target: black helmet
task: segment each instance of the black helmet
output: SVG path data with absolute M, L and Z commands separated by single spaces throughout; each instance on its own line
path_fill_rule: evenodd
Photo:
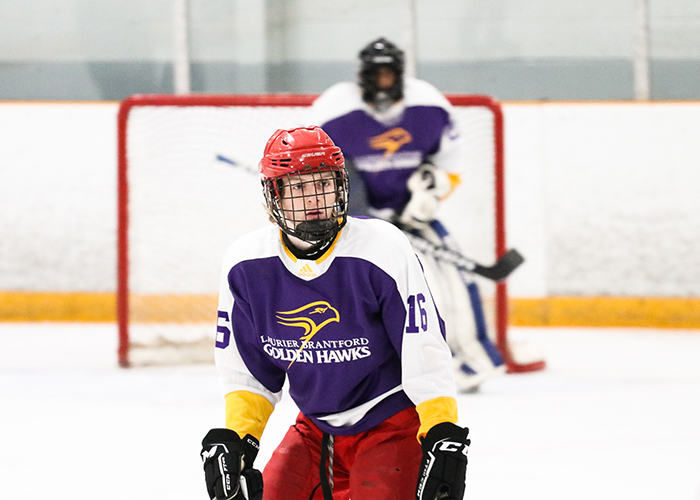
M 359 54 L 361 65 L 359 79 L 363 94 L 362 97 L 364 101 L 379 108 L 387 107 L 403 98 L 403 81 L 405 61 L 404 52 L 391 42 L 382 37 L 367 45 Z M 377 75 L 379 67 L 385 67 L 391 70 L 395 76 L 395 84 L 388 89 L 379 89 L 377 85 Z

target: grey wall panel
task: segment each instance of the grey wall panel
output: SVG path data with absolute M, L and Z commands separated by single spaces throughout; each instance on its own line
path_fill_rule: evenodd
M 416 0 L 415 37 L 418 74 L 444 91 L 489 94 L 504 100 L 626 100 L 634 97 L 632 71 L 635 28 L 633 0 L 592 0 L 570 3 L 552 0 Z M 346 0 L 338 3 L 325 0 L 190 0 L 191 89 L 198 92 L 235 93 L 289 92 L 318 93 L 337 81 L 355 79 L 358 51 L 370 40 L 383 35 L 402 46 L 409 40 L 407 0 Z M 134 93 L 173 92 L 171 64 L 175 58 L 174 35 L 175 0 L 64 0 L 0 1 L 0 99 L 57 100 L 116 100 Z M 649 0 L 651 99 L 700 99 L 700 3 L 696 0 Z
M 326 63 L 286 63 L 270 65 L 268 72 L 268 91 L 273 92 L 319 93 L 335 83 L 341 81 L 356 80 L 357 65 L 353 63 L 330 62 Z
M 696 100 L 700 99 L 700 60 L 657 60 L 651 62 L 651 98 L 662 100 Z
M 63 63 L 24 63 L 0 64 L 0 100 L 120 100 L 129 95 L 137 93 L 170 93 L 174 90 L 171 64 L 147 62 L 65 62 Z
M 616 100 L 632 98 L 632 62 L 627 60 L 598 60 L 562 59 L 548 60 L 503 60 L 499 61 L 455 64 L 423 64 L 418 66 L 418 76 L 429 81 L 445 92 L 481 94 L 491 95 L 501 100 Z
M 491 95 L 502 101 L 590 100 L 633 100 L 633 84 L 632 61 L 623 59 L 600 60 L 558 59 L 554 60 L 508 60 L 476 62 L 423 63 L 418 65 L 417 76 L 430 82 L 445 93 L 466 93 Z M 172 64 L 164 62 L 127 62 L 0 63 L 0 100 L 120 100 L 135 93 L 173 93 Z M 348 62 L 283 62 L 275 64 L 238 64 L 230 62 L 196 62 L 191 66 L 193 92 L 250 94 L 265 93 L 319 93 L 338 81 L 356 79 L 357 64 Z M 700 60 L 675 60 L 671 61 L 651 61 L 651 97 L 656 100 L 700 100 Z

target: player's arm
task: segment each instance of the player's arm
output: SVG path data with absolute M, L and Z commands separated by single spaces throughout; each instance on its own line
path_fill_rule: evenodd
M 419 476 L 416 491 L 416 500 L 457 499 L 462 499 L 464 493 L 467 462 L 467 453 L 470 443 L 468 436 L 470 430 L 457 425 L 457 404 L 455 399 L 451 397 L 438 397 L 423 402 L 416 407 L 421 423 L 418 435 L 422 451 L 422 457 Z
M 261 436 L 274 407 L 265 397 L 245 390 L 230 392 L 225 398 L 226 429 L 211 429 L 202 441 L 202 457 L 208 491 L 211 499 L 244 499 L 249 500 L 261 498 L 263 485 L 261 473 L 254 466 L 254 461 L 258 452 Z
M 201 454 L 209 498 L 219 500 L 261 500 L 263 484 L 261 472 L 253 467 L 259 448 L 259 440 L 276 403 L 281 396 L 281 392 L 274 393 L 265 387 L 248 369 L 239 350 L 239 344 L 234 340 L 233 321 L 237 307 L 245 307 L 244 303 L 236 304 L 228 283 L 228 271 L 231 267 L 225 265 L 221 284 L 215 357 L 225 395 L 225 414 L 226 428 L 211 429 L 203 439 Z M 241 331 L 254 332 L 253 326 L 240 323 Z M 246 343 L 242 338 L 240 343 L 241 349 L 246 349 Z
M 259 500 L 262 496 L 263 483 L 260 471 L 254 468 L 254 461 L 257 455 L 261 436 L 274 407 L 265 397 L 246 391 L 235 391 L 226 395 L 226 428 L 213 429 L 209 431 L 202 441 L 202 457 L 208 493 L 211 499 Z
M 265 396 L 248 390 L 235 390 L 225 395 L 225 416 L 226 428 L 216 428 L 209 431 L 202 441 L 201 455 L 209 497 L 213 500 L 261 500 L 263 485 L 261 472 L 253 467 L 259 448 L 259 442 L 274 406 Z M 254 391 L 255 380 L 244 372 L 239 372 L 234 376 L 240 381 L 250 378 L 248 384 Z M 232 379 L 230 371 L 222 375 L 222 382 Z
M 444 422 L 433 426 L 421 440 L 422 456 L 416 492 L 416 500 L 461 500 L 464 496 L 468 449 L 471 441 L 468 437 L 469 430 L 448 422 Z
M 254 468 L 254 462 L 259 449 L 259 442 L 274 406 L 265 396 L 246 390 L 236 390 L 225 395 L 225 414 L 226 428 L 211 429 L 203 439 L 201 454 L 209 498 L 219 500 L 258 500 L 262 498 L 262 476 L 259 470 Z M 242 379 L 246 378 L 246 373 L 239 373 L 238 377 Z
M 451 362 L 451 354 L 444 337 L 444 324 L 439 317 L 420 265 L 405 237 L 400 246 L 400 252 L 406 260 L 406 276 L 397 282 L 406 307 L 406 313 L 401 346 L 402 372 L 402 384 L 405 392 L 415 404 L 421 423 L 418 434 L 423 454 L 416 492 L 417 500 L 459 499 L 463 497 L 467 462 L 467 453 L 470 442 L 467 429 L 457 425 L 458 417 L 455 388 Z
M 259 449 L 259 443 L 265 427 L 275 406 L 263 395 L 247 390 L 236 390 L 225 395 L 225 414 L 226 428 L 211 429 L 202 441 L 202 458 L 207 488 L 210 498 L 218 500 L 258 500 L 262 498 L 262 476 L 259 470 L 254 468 L 254 462 Z M 238 378 L 246 378 L 246 373 L 239 373 Z M 254 385 L 252 378 L 249 382 L 252 390 Z
M 446 171 L 458 170 L 463 171 L 468 165 L 465 165 L 466 149 L 466 142 L 468 138 L 464 136 L 457 123 L 454 114 L 453 109 L 451 106 L 445 110 L 447 114 L 447 120 L 441 133 L 439 147 L 435 153 L 425 159 L 427 161 Z
M 458 419 L 457 403 L 453 396 L 439 396 L 424 401 L 417 405 L 416 409 L 421 423 L 418 433 L 418 439 L 421 445 L 422 453 L 419 476 L 416 491 L 416 500 L 462 499 L 464 494 L 467 463 L 467 454 L 470 443 L 468 428 L 457 425 Z
M 225 415 L 226 427 L 234 431 L 240 436 L 244 436 L 248 433 L 259 441 L 270 417 L 275 407 L 263 396 L 247 391 L 242 390 L 232 392 L 226 395 L 225 400 Z

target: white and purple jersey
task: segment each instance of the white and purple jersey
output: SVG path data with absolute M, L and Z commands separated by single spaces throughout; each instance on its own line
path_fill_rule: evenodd
M 309 115 L 309 121 L 322 127 L 352 163 L 363 180 L 367 201 L 373 215 L 388 219 L 395 213 L 399 213 L 410 199 L 407 180 L 420 164 L 427 161 L 447 170 L 454 168 L 461 159 L 461 138 L 455 126 L 452 106 L 436 88 L 427 82 L 406 77 L 404 87 L 404 99 L 385 112 L 378 113 L 362 100 L 360 87 L 356 83 L 342 82 L 330 87 L 314 102 Z
M 284 246 L 278 226 L 267 227 L 239 238 L 227 251 L 222 272 L 216 357 L 224 394 L 243 389 L 264 396 L 274 405 L 280 398 L 285 379 L 289 380 L 289 393 L 301 411 L 325 432 L 344 435 L 366 431 L 405 408 L 441 396 L 456 397 L 450 351 L 444 339 L 444 327 L 435 307 L 418 260 L 404 234 L 394 226 L 382 220 L 350 218 L 330 249 L 317 260 L 298 259 Z

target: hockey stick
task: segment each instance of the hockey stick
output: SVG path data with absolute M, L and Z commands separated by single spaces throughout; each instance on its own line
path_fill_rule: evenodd
M 234 167 L 240 168 L 249 173 L 254 174 L 258 174 L 257 170 L 248 164 L 242 163 L 226 157 L 222 155 L 217 155 L 216 160 L 221 162 L 226 163 Z
M 501 281 L 505 279 L 517 268 L 524 262 L 524 257 L 515 249 L 510 249 L 504 254 L 491 266 L 485 266 L 480 264 L 456 251 L 443 246 L 437 245 L 423 238 L 411 233 L 405 232 L 405 233 L 415 248 L 439 260 L 453 264 L 459 269 L 468 271 L 494 281 Z
M 480 264 L 456 251 L 443 246 L 437 245 L 423 238 L 411 233 L 404 231 L 415 248 L 438 259 L 455 265 L 457 268 L 471 272 L 494 281 L 501 281 L 508 277 L 512 272 L 524 262 L 524 257 L 515 249 L 511 249 L 501 256 L 493 266 L 485 266 Z M 257 170 L 247 164 L 233 160 L 222 155 L 217 155 L 216 160 L 226 163 L 234 167 L 241 168 L 248 173 L 257 174 Z

